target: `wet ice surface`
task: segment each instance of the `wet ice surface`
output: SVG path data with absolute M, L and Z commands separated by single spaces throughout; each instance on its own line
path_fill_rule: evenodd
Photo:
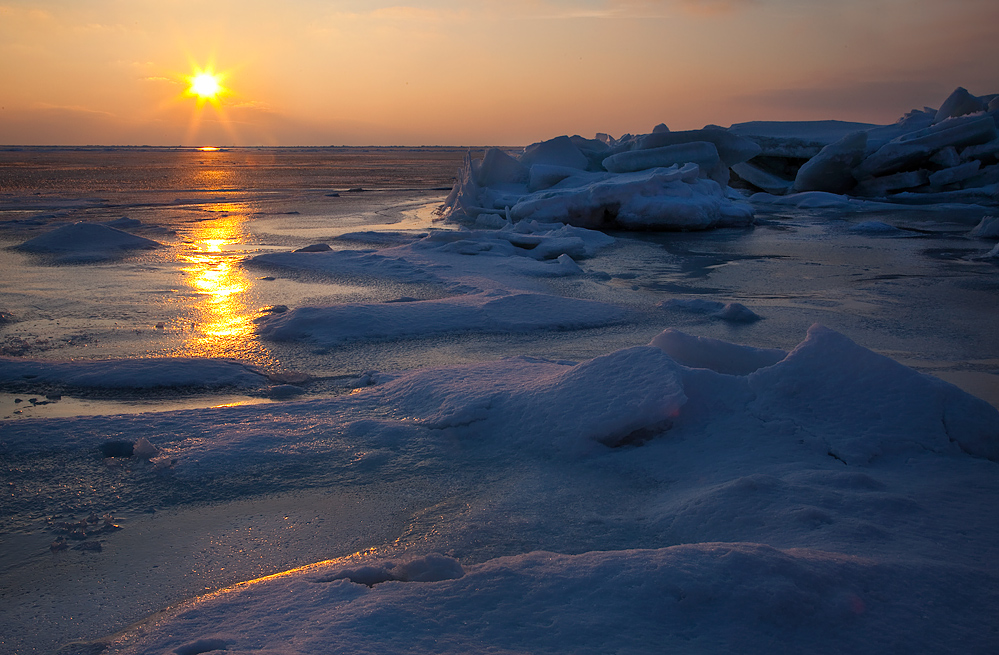
M 18 626 L 44 620 L 44 635 L 20 629 L 7 643 L 23 652 L 48 652 L 71 638 L 97 639 L 174 602 L 242 581 L 371 548 L 386 556 L 442 550 L 471 565 L 539 549 L 576 553 L 733 539 L 895 556 L 889 539 L 874 529 L 883 517 L 919 525 L 900 539 L 935 557 L 934 539 L 955 539 L 984 520 L 953 499 L 964 475 L 987 496 L 996 490 L 977 476 L 990 462 L 945 478 L 944 465 L 914 457 L 903 467 L 885 465 L 845 484 L 837 471 L 795 473 L 797 464 L 758 473 L 757 463 L 721 464 L 702 454 L 699 467 L 715 477 L 705 498 L 719 507 L 758 490 L 799 523 L 783 537 L 747 526 L 668 524 L 663 517 L 679 510 L 659 497 L 673 485 L 696 496 L 692 472 L 641 466 L 639 448 L 621 449 L 606 458 L 562 460 L 417 439 L 416 426 L 385 428 L 378 413 L 351 425 L 325 413 L 324 397 L 347 403 L 370 371 L 395 372 L 524 356 L 555 362 L 578 362 L 647 343 L 666 328 L 763 348 L 793 349 L 816 321 L 908 366 L 942 377 L 999 407 L 999 344 L 994 309 L 999 280 L 995 263 L 968 259 L 993 245 L 965 235 L 988 211 L 982 208 L 903 209 L 849 214 L 761 206 L 756 227 L 680 234 L 615 234 L 616 242 L 580 260 L 584 275 L 530 278 L 533 291 L 619 306 L 628 319 L 580 329 L 503 332 L 464 331 L 381 341 L 344 341 L 332 348 L 314 341 L 264 341 L 253 331 L 263 307 L 446 299 L 455 289 L 424 279 L 398 281 L 247 264 L 246 258 L 325 242 L 335 249 L 388 247 L 372 234 L 346 243 L 335 238 L 356 230 L 420 234 L 437 226 L 428 210 L 444 196 L 440 191 L 387 190 L 351 193 L 334 186 L 263 192 L 244 189 L 112 206 L 85 205 L 65 213 L 50 198 L 48 216 L 7 198 L 0 240 L 11 246 L 65 222 L 138 219 L 130 229 L 167 247 L 100 263 L 53 265 L 36 255 L 1 249 L 0 310 L 14 319 L 0 327 L 5 356 L 47 361 L 208 356 L 235 359 L 260 372 L 264 381 L 252 389 L 176 387 L 153 392 L 8 381 L 0 406 L 19 434 L 55 437 L 58 447 L 16 448 L 4 454 L 10 492 L 3 500 L 3 624 Z M 149 411 L 272 400 L 269 391 L 286 383 L 303 390 L 293 401 L 260 407 L 53 421 L 17 421 L 38 417 Z M 743 303 L 763 319 L 738 323 L 663 302 L 673 299 Z M 167 461 L 101 457 L 100 442 L 149 436 Z M 865 521 L 830 508 L 844 499 L 862 506 L 864 484 L 880 493 L 878 503 L 904 510 Z M 111 517 L 121 529 L 76 541 L 57 526 L 85 521 L 90 514 Z M 912 477 L 929 471 L 945 480 L 937 490 L 914 487 Z M 843 465 L 822 452 L 803 469 Z M 832 500 L 822 485 L 852 490 Z M 73 550 L 97 539 L 101 551 Z M 273 433 L 288 438 L 287 446 L 269 444 Z M 654 443 L 648 453 L 668 453 L 665 443 Z M 896 228 L 871 230 L 872 220 Z M 49 551 L 61 536 L 68 547 Z M 467 409 L 477 421 L 484 406 Z

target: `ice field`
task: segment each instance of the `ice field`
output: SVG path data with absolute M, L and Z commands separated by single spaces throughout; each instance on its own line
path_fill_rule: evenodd
M 937 109 L 914 111 L 894 125 L 765 123 L 588 139 L 564 136 L 522 149 L 425 149 L 37 150 L 0 152 L 6 183 L 0 199 L 0 444 L 6 494 L 0 506 L 0 643 L 14 653 L 294 653 L 995 652 L 999 645 L 999 525 L 994 508 L 999 504 L 999 221 L 995 98 L 958 90 Z

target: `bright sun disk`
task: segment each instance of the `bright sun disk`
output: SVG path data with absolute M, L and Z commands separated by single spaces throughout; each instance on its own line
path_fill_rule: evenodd
M 190 84 L 189 92 L 194 95 L 204 99 L 213 99 L 219 94 L 222 89 L 219 76 L 209 72 L 201 72 L 189 78 Z

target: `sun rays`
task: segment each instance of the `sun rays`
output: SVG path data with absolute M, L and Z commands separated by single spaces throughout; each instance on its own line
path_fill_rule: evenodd
M 189 74 L 180 76 L 185 84 L 185 89 L 179 97 L 181 101 L 195 100 L 195 105 L 192 112 L 185 138 L 185 144 L 195 144 L 199 139 L 199 129 L 203 122 L 210 121 L 220 124 L 233 142 L 238 141 L 232 122 L 227 115 L 225 101 L 233 92 L 225 85 L 230 73 L 217 70 L 212 58 L 203 67 L 192 59 L 190 63 L 191 70 Z M 214 116 L 206 115 L 207 104 Z

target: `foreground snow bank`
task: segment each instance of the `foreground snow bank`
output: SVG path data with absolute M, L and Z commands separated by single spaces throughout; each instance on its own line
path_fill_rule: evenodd
M 192 646 L 210 644 L 229 653 L 471 653 L 742 652 L 875 653 L 895 649 L 917 652 L 950 652 L 957 641 L 963 652 L 986 652 L 995 639 L 989 630 L 976 629 L 967 588 L 982 586 L 971 571 L 938 563 L 886 563 L 808 549 L 783 550 L 749 543 L 707 543 L 648 550 L 629 550 L 568 555 L 537 551 L 466 567 L 462 576 L 433 582 L 385 582 L 368 586 L 344 579 L 357 572 L 314 573 L 262 581 L 196 601 L 139 634 L 114 644 L 109 653 L 205 652 Z M 994 590 L 973 600 L 995 606 L 999 592 Z M 935 611 L 932 622 L 923 618 L 927 606 Z M 985 574 L 985 581 L 999 582 L 995 575 Z
M 526 358 L 371 376 L 372 385 L 347 396 L 305 402 L 128 417 L 15 422 L 0 441 L 4 454 L 90 450 L 109 439 L 146 437 L 169 466 L 137 466 L 126 475 L 199 490 L 200 497 L 245 475 L 253 485 L 274 469 L 321 477 L 324 489 L 363 483 L 366 494 L 437 485 L 459 491 L 417 509 L 387 558 L 355 556 L 260 579 L 190 602 L 104 643 L 110 653 L 198 653 L 225 648 L 229 653 L 433 652 L 879 652 L 895 647 L 922 652 L 993 652 L 999 639 L 987 626 L 999 599 L 995 562 L 999 535 L 992 509 L 999 500 L 999 410 L 946 383 L 918 373 L 816 324 L 792 352 L 748 347 L 666 330 L 646 346 L 627 348 L 578 364 Z

